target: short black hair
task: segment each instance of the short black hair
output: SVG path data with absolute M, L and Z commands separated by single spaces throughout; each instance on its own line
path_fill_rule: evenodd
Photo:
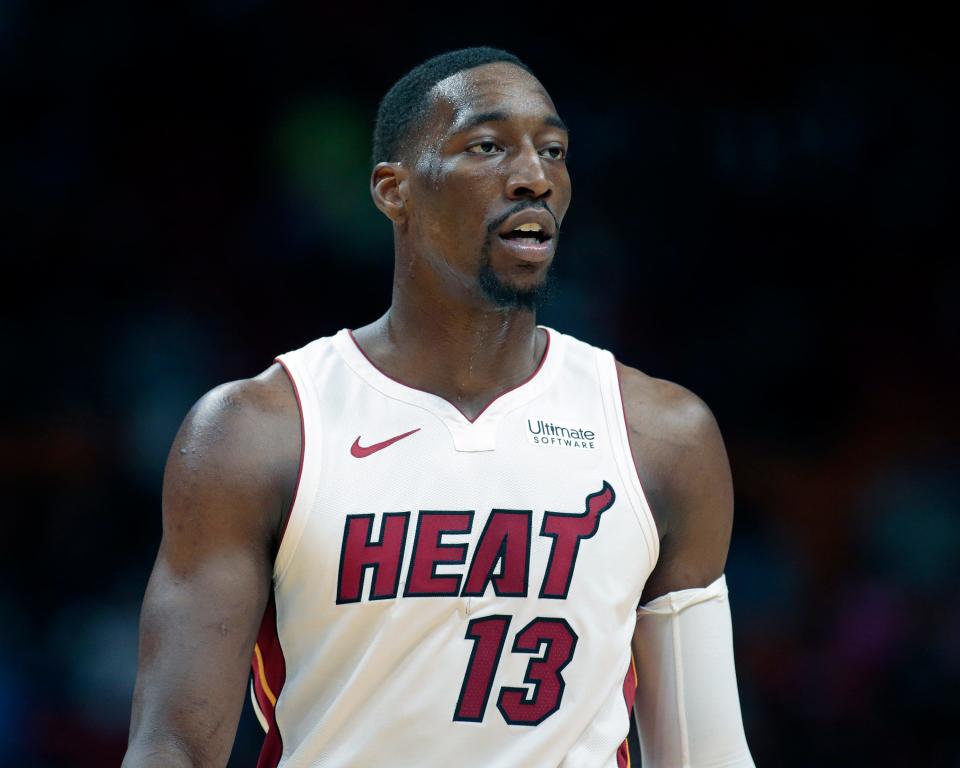
M 379 104 L 374 130 L 371 168 L 380 162 L 393 162 L 405 159 L 410 148 L 407 144 L 412 133 L 421 126 L 423 120 L 429 113 L 428 94 L 437 83 L 456 73 L 489 63 L 503 61 L 517 65 L 536 77 L 532 70 L 516 56 L 502 49 L 485 46 L 477 46 L 446 52 L 430 58 L 409 71 L 390 88 Z

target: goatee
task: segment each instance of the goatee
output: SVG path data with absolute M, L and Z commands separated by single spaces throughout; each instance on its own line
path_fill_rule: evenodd
M 543 305 L 551 298 L 555 280 L 551 263 L 541 283 L 528 288 L 520 288 L 503 282 L 497 275 L 490 263 L 489 248 L 485 247 L 482 254 L 478 277 L 478 285 L 485 296 L 496 306 L 504 308 L 516 308 L 534 310 Z

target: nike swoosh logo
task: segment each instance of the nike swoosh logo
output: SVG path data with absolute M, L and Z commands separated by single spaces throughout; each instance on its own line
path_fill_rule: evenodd
M 393 444 L 400 440 L 413 434 L 422 428 L 417 428 L 396 436 L 384 441 L 368 446 L 360 446 L 360 435 L 351 446 L 350 451 L 351 455 L 356 458 L 364 458 Z

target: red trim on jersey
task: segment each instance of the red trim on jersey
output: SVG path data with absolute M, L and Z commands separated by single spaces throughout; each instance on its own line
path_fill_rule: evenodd
M 300 455 L 298 471 L 293 495 L 291 500 L 290 507 L 284 519 L 278 541 L 278 551 L 294 508 L 295 503 L 298 493 L 304 465 L 305 447 L 305 432 L 304 413 L 301 398 L 294 378 L 285 363 L 279 359 L 275 359 L 275 362 L 279 363 L 289 379 L 294 392 L 298 408 L 298 412 L 300 417 Z
M 631 462 L 638 483 L 642 490 L 643 486 L 630 441 L 630 429 L 626 414 L 626 407 L 623 394 L 622 382 L 619 369 L 615 362 L 615 371 L 620 395 L 621 407 L 621 414 L 623 418 L 627 439 L 628 454 L 630 454 Z M 656 529 L 656 521 L 654 520 L 655 533 L 659 534 Z
M 252 662 L 254 689 L 257 702 L 268 726 L 257 764 L 257 768 L 276 768 L 282 755 L 283 749 L 282 737 L 276 722 L 275 705 L 285 681 L 285 661 L 278 634 L 274 594 L 271 593 L 259 630 Z
M 472 424 L 499 398 L 531 381 L 541 370 L 547 358 L 551 341 L 551 335 L 548 329 L 544 328 L 547 337 L 543 354 L 536 368 L 529 376 L 519 383 L 501 392 L 488 403 L 474 418 L 470 418 L 455 404 L 439 395 L 408 385 L 383 371 L 373 361 L 360 346 L 353 334 L 352 329 L 348 329 L 348 333 L 357 348 L 368 362 L 383 376 L 409 389 L 434 395 L 443 399 L 456 409 Z
M 617 752 L 617 768 L 630 768 L 629 746 L 627 738 L 619 746 Z
M 632 653 L 631 656 L 630 665 L 624 678 L 623 693 L 627 709 L 628 721 L 632 722 L 632 713 L 638 681 L 635 663 Z M 629 746 L 629 735 L 619 746 L 617 752 L 617 764 L 618 768 L 631 768 L 631 760 Z

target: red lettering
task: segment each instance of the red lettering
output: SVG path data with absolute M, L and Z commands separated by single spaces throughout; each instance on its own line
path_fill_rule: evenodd
M 600 515 L 613 504 L 615 496 L 612 486 L 604 480 L 601 490 L 586 496 L 585 512 L 572 514 L 546 511 L 544 515 L 540 535 L 554 538 L 550 555 L 539 595 L 541 598 L 566 599 L 569 590 L 581 540 L 594 536 L 599 529 Z
M 532 511 L 493 509 L 479 538 L 461 596 L 481 597 L 491 581 L 496 596 L 526 596 L 529 565 Z M 494 573 L 497 562 L 503 560 L 499 576 Z
M 474 512 L 420 511 L 411 561 L 403 596 L 455 596 L 459 594 L 462 575 L 437 575 L 436 566 L 442 564 L 462 565 L 466 558 L 467 544 L 445 544 L 440 541 L 444 534 L 457 534 L 470 533 Z
M 350 515 L 346 516 L 338 577 L 337 604 L 360 601 L 365 569 L 373 567 L 374 573 L 369 599 L 373 600 L 393 598 L 397 595 L 401 562 L 410 512 L 383 513 L 380 542 L 375 544 L 371 538 L 374 514 Z

